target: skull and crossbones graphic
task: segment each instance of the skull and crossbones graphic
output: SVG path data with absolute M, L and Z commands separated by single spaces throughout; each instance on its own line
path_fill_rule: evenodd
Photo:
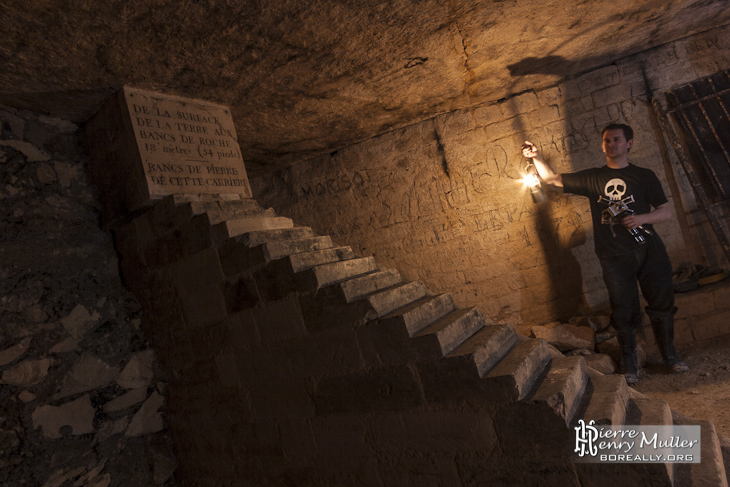
M 620 201 L 623 197 L 626 192 L 626 184 L 623 180 L 618 178 L 615 178 L 608 181 L 605 186 L 604 191 L 605 196 L 612 201 Z

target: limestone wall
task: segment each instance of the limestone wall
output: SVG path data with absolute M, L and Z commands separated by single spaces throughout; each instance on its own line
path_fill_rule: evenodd
M 430 288 L 450 292 L 463 305 L 477 305 L 493 319 L 534 323 L 595 311 L 607 305 L 599 267 L 594 255 L 589 209 L 585 198 L 551 192 L 549 202 L 536 207 L 521 182 L 525 162 L 519 147 L 526 138 L 536 143 L 554 169 L 564 172 L 582 169 L 606 162 L 600 147 L 600 128 L 611 122 L 627 122 L 637 131 L 631 161 L 656 171 L 679 217 L 657 226 L 675 263 L 685 260 L 711 264 L 724 262 L 708 227 L 694 228 L 701 222 L 685 176 L 659 133 L 647 102 L 647 81 L 656 93 L 727 67 L 730 63 L 730 28 L 720 28 L 633 56 L 546 89 L 522 92 L 493 103 L 450 112 L 252 181 L 253 194 L 261 204 L 325 233 L 388 266 L 396 267 L 408 279 L 422 279 Z
M 146 317 L 137 301 L 122 286 L 111 236 L 99 228 L 100 207 L 86 176 L 88 162 L 76 140 L 77 126 L 67 121 L 0 106 L 0 366 L 0 484 L 4 486 L 85 486 L 89 487 L 174 485 L 175 459 L 165 417 L 167 380 L 158 367 L 155 354 L 140 329 Z

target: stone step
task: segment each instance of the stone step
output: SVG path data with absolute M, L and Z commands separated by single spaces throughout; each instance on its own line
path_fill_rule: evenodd
M 350 247 L 336 247 L 327 249 L 292 254 L 287 257 L 291 265 L 292 271 L 296 273 L 318 265 L 345 260 L 354 259 L 355 255 Z
M 529 339 L 520 341 L 510 351 L 485 377 L 492 387 L 495 401 L 503 402 L 505 401 L 514 402 L 525 398 L 537 382 L 551 360 L 550 348 L 544 339 Z
M 407 306 L 392 313 L 392 316 L 386 316 L 400 319 L 404 323 L 409 334 L 412 337 L 429 325 L 440 319 L 455 310 L 455 304 L 449 294 L 437 294 L 439 295 L 425 297 Z
M 491 369 L 505 357 L 518 341 L 517 335 L 513 327 L 509 325 L 487 325 L 468 339 L 448 355 L 450 357 L 470 357 L 476 367 L 480 377 L 484 377 Z
M 223 221 L 256 216 L 272 218 L 277 216 L 273 208 L 263 209 L 253 200 L 240 200 L 239 202 L 213 201 L 195 201 L 178 204 L 177 208 L 179 215 L 188 215 L 189 218 L 200 214 L 207 213 L 212 224 L 217 224 Z M 226 204 L 228 203 L 234 203 L 234 205 Z
M 366 298 L 375 313 L 373 319 L 385 316 L 394 311 L 402 308 L 429 295 L 429 291 L 421 281 L 414 281 L 409 283 L 398 285 L 389 289 L 372 294 Z
M 713 423 L 686 417 L 673 411 L 673 421 L 675 425 L 699 425 L 701 429 L 701 463 L 678 463 L 674 465 L 674 487 L 729 487 L 725 470 L 720 442 Z
M 586 363 L 582 356 L 559 357 L 552 360 L 550 369 L 531 398 L 532 402 L 544 402 L 564 420 L 566 425 L 570 425 L 573 417 L 578 409 L 588 381 L 588 375 Z
M 445 356 L 451 353 L 469 338 L 485 326 L 485 319 L 481 313 L 477 308 L 471 307 L 472 308 L 459 309 L 455 310 L 431 324 L 413 336 L 420 337 L 430 335 L 435 335 L 439 341 L 443 355 Z
M 332 248 L 333 244 L 330 236 L 319 236 L 292 240 L 275 241 L 264 243 L 263 245 L 265 253 L 269 260 L 276 260 L 294 254 L 314 251 Z
M 294 227 L 291 219 L 284 217 L 275 217 L 271 218 L 265 217 L 249 217 L 239 219 L 229 220 L 213 225 L 211 229 L 211 235 L 215 242 L 220 242 L 228 238 L 234 237 L 239 235 L 256 231 L 282 229 Z
M 622 375 L 603 375 L 598 372 L 589 369 L 589 384 L 586 391 L 583 414 L 579 416 L 588 424 L 592 419 L 598 425 L 622 425 L 626 416 L 630 390 Z
M 301 279 L 305 288 L 320 288 L 326 286 L 358 276 L 368 274 L 377 271 L 378 267 L 375 260 L 371 257 L 353 259 L 316 266 L 301 272 Z
M 314 234 L 310 227 L 295 227 L 291 228 L 285 228 L 273 230 L 263 230 L 250 232 L 236 236 L 235 240 L 239 243 L 249 247 L 253 247 L 267 243 L 293 240 L 297 240 L 314 237 Z
M 200 194 L 202 195 L 186 194 L 176 194 L 171 196 L 172 199 L 176 205 L 181 205 L 190 204 L 194 210 L 198 213 L 214 210 L 231 211 L 253 209 L 262 209 L 256 200 L 251 198 L 243 199 L 224 199 L 210 195 Z
M 630 395 L 626 416 L 624 423 L 627 425 L 635 425 L 658 426 L 672 425 L 673 421 L 671 409 L 668 403 L 663 400 L 647 396 L 638 392 L 633 389 L 629 389 Z M 661 464 L 647 464 L 646 469 L 653 469 L 655 477 L 667 485 L 674 485 L 674 463 L 665 463 Z
M 400 273 L 395 269 L 387 269 L 347 280 L 339 284 L 347 303 L 351 303 L 363 297 L 391 287 L 401 282 Z
M 211 210 L 206 212 L 208 215 L 210 220 L 213 225 L 226 221 L 231 220 L 250 218 L 256 217 L 257 218 L 277 218 L 276 214 L 273 208 L 263 209 L 258 208 L 254 209 L 244 209 L 232 211 L 216 210 Z

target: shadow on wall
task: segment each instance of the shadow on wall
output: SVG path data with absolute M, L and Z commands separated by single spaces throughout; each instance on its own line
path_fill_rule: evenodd
M 537 296 L 532 299 L 537 302 L 543 301 L 548 305 L 547 312 L 561 321 L 577 315 L 594 312 L 583 295 L 581 266 L 571 250 L 586 243 L 586 230 L 580 214 L 561 191 L 542 186 L 548 194 L 548 201 L 536 204 L 537 210 L 534 217 L 534 224 L 539 236 L 539 243 L 546 260 L 550 285 L 549 289 L 536 291 L 544 293 L 544 300 Z M 556 54 L 542 57 L 527 57 L 507 67 L 514 78 L 531 75 L 562 75 L 567 72 L 581 71 L 578 66 L 592 66 L 601 63 L 600 57 L 587 57 L 579 60 L 571 61 Z M 564 126 L 564 132 L 570 135 L 573 118 L 578 114 L 567 111 Z M 550 156 L 544 154 L 547 162 L 555 169 L 559 166 L 555 160 L 550 161 Z M 528 133 L 525 123 L 520 119 L 524 135 Z M 523 275 L 523 279 L 530 279 L 530 275 Z M 535 141 L 539 148 L 542 141 Z M 602 128 L 596 126 L 596 132 Z M 569 159 L 570 155 L 566 153 L 565 157 Z M 599 137 L 596 133 L 596 144 Z M 571 162 L 570 166 L 575 167 Z
M 585 244 L 585 232 L 580 221 L 573 223 L 574 230 L 569 230 L 566 240 L 566 228 L 560 229 L 564 219 L 572 220 L 577 214 L 570 203 L 564 210 L 560 210 L 560 204 L 565 202 L 562 194 L 543 185 L 543 190 L 547 197 L 547 201 L 534 204 L 533 223 L 538 238 L 536 242 L 531 242 L 529 235 L 525 233 L 527 246 L 538 245 L 547 265 L 545 280 L 534 274 L 543 271 L 532 262 L 523 262 L 523 257 L 518 255 L 513 256 L 515 261 L 520 263 L 521 282 L 534 282 L 539 279 L 547 284 L 543 287 L 528 286 L 521 289 L 521 302 L 531 302 L 536 304 L 530 309 L 522 309 L 522 322 L 544 321 L 539 317 L 547 315 L 563 321 L 580 314 L 584 307 L 582 274 L 579 262 L 570 249 Z M 520 134 L 528 134 L 527 125 L 522 115 L 517 115 Z

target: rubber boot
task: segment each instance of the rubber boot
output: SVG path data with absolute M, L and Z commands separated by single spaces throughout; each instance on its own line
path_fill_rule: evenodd
M 634 329 L 619 330 L 617 337 L 621 354 L 621 369 L 625 377 L 627 384 L 632 385 L 638 383 L 639 373 L 638 348 L 635 331 Z
M 673 344 L 674 338 L 674 319 L 673 315 L 676 310 L 676 307 L 671 314 L 660 316 L 650 316 L 651 324 L 657 346 L 666 365 L 672 372 L 683 372 L 690 369 L 681 359 Z

